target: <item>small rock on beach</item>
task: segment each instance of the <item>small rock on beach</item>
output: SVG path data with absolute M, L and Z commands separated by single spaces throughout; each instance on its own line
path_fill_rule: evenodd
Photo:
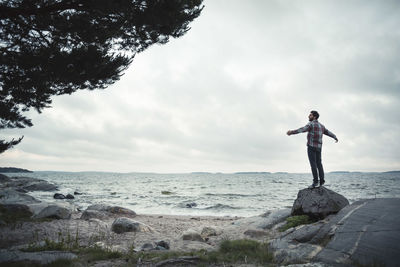
M 201 242 L 205 242 L 205 241 L 201 235 L 193 230 L 189 230 L 185 232 L 184 232 L 182 236 L 182 240 L 197 241 Z
M 124 217 L 120 217 L 115 220 L 112 225 L 112 231 L 119 234 L 126 232 L 153 232 L 153 230 L 148 226 L 140 222 Z

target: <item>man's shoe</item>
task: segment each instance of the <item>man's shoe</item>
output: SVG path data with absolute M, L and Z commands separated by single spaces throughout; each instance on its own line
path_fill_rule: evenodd
M 307 188 L 311 189 L 316 188 L 318 184 L 319 183 L 314 183 Z
M 323 186 L 325 183 L 325 181 L 321 181 L 320 184 L 320 186 Z

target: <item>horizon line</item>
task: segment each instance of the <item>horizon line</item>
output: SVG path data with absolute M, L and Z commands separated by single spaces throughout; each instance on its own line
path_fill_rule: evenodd
M 214 172 L 208 171 L 174 172 L 161 172 L 139 171 L 130 171 L 126 172 L 110 171 L 82 171 L 48 170 L 31 170 L 23 169 L 29 172 L 25 172 L 26 173 L 33 172 L 53 172 L 76 173 L 110 173 L 127 174 L 131 174 L 135 173 L 140 174 L 307 174 L 310 172 L 297 172 L 275 171 L 247 171 L 225 172 L 220 172 L 218 171 Z M 387 171 L 330 171 L 325 173 L 391 173 L 400 172 L 400 170 L 391 170 Z M 0 173 L 24 173 L 24 172 L 1 172 Z M 0 167 L 1 168 L 10 168 L 8 167 Z M 14 168 L 16 167 L 11 167 Z

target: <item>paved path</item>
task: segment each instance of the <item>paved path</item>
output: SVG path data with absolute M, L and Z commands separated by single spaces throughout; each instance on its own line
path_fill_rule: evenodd
M 388 267 L 395 266 L 400 266 L 400 198 L 388 198 L 384 199 L 379 199 L 365 200 L 353 204 L 355 208 L 344 214 L 337 226 L 334 237 L 317 256 L 317 260 L 328 263 L 340 262 L 358 266 L 384 266 Z

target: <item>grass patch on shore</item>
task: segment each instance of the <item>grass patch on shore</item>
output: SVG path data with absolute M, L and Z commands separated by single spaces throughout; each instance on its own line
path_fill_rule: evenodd
M 129 256 L 129 263 L 138 264 L 141 262 L 154 263 L 173 259 L 179 262 L 179 259 L 186 260 L 193 260 L 197 266 L 208 266 L 214 264 L 236 263 L 253 264 L 259 264 L 264 266 L 273 262 L 273 255 L 268 249 L 267 243 L 261 243 L 253 240 L 243 239 L 241 240 L 226 240 L 222 242 L 218 250 L 214 251 L 209 251 L 203 250 L 188 252 L 164 251 L 156 252 L 156 251 L 132 253 Z
M 246 263 L 263 264 L 272 263 L 273 259 L 272 253 L 268 249 L 267 243 L 261 243 L 253 240 L 243 239 L 241 240 L 226 240 L 221 243 L 220 247 L 217 251 L 213 251 L 209 252 L 202 257 L 200 257 L 208 263 Z
M 0 267 L 37 267 L 41 266 L 48 267 L 70 267 L 74 266 L 81 267 L 83 263 L 85 267 L 89 263 L 105 260 L 120 259 L 124 259 L 124 254 L 120 252 L 112 251 L 104 249 L 97 247 L 91 248 L 82 248 L 78 251 L 70 251 L 77 254 L 78 258 L 76 259 L 59 259 L 55 261 L 48 264 L 41 264 L 36 262 L 28 261 L 12 262 L 8 262 L 0 263 Z
M 85 248 L 80 250 L 79 253 L 79 258 L 82 259 L 87 262 L 92 262 L 96 261 L 113 259 L 124 258 L 125 255 L 121 252 L 117 251 L 114 251 L 98 247 L 94 247 L 90 248 Z
M 309 217 L 310 216 L 304 215 L 301 215 L 297 216 L 291 216 L 286 219 L 286 224 L 284 225 L 280 228 L 279 229 L 280 232 L 283 232 L 293 227 L 299 226 L 300 225 L 309 224 L 314 222 L 316 222 Z
M 35 262 L 28 261 L 14 262 L 6 262 L 0 263 L 0 267 L 69 267 L 73 266 L 73 262 L 72 260 L 64 259 L 60 259 L 48 264 L 42 264 Z
M 92 263 L 97 261 L 118 259 L 126 262 L 126 266 L 136 266 L 139 264 L 153 264 L 168 260 L 172 261 L 178 265 L 190 262 L 198 266 L 203 266 L 233 264 L 255 264 L 265 266 L 273 263 L 273 256 L 266 243 L 261 243 L 253 240 L 243 239 L 238 240 L 223 240 L 218 249 L 214 251 L 200 250 L 188 252 L 172 251 L 144 251 L 138 252 L 132 251 L 125 253 L 114 251 L 96 246 L 92 247 L 80 247 L 68 246 L 64 243 L 60 242 L 47 241 L 45 245 L 40 247 L 35 247 L 25 250 L 32 252 L 36 251 L 55 250 L 69 251 L 73 253 L 77 254 L 78 258 L 73 260 L 65 260 L 66 266 L 79 266 L 82 264 Z
M 74 242 L 67 242 L 61 241 L 63 242 L 58 242 L 47 239 L 45 239 L 43 245 L 32 244 L 27 247 L 28 248 L 21 249 L 21 251 L 28 252 L 52 251 L 70 251 L 79 250 L 79 245 Z

